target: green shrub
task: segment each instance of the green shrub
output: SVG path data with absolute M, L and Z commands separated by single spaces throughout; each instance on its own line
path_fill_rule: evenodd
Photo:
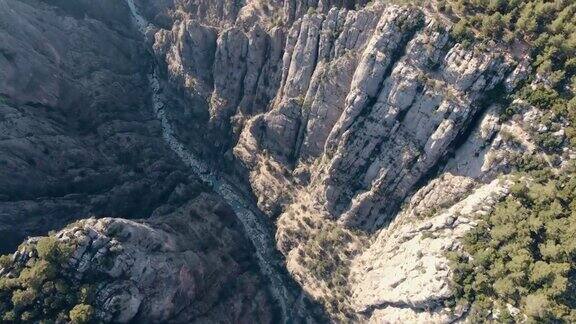
M 544 110 L 549 109 L 555 105 L 559 99 L 558 93 L 552 89 L 547 88 L 543 87 L 538 87 L 537 89 L 525 88 L 522 92 L 521 96 L 526 100 L 532 105 L 536 107 Z
M 16 275 L 14 278 L 0 277 L 0 315 L 0 322 L 25 322 L 52 321 L 82 323 L 88 323 L 93 315 L 93 310 L 89 303 L 92 299 L 92 288 L 90 284 L 80 282 L 76 279 L 68 276 L 66 270 L 66 264 L 70 257 L 72 247 L 59 241 L 53 237 L 40 238 L 37 243 L 25 244 L 18 249 L 33 256 L 24 264 L 17 262 L 13 262 L 10 256 L 0 256 L 0 268 L 10 268 L 12 273 Z M 69 318 L 68 314 L 75 316 Z
M 489 16 L 484 16 L 482 21 L 481 28 L 481 32 L 483 36 L 488 37 L 500 37 L 504 31 L 505 25 L 504 19 L 500 13 L 497 12 Z
M 470 41 L 472 38 L 472 33 L 469 26 L 467 21 L 464 19 L 462 19 L 452 27 L 451 31 L 451 35 L 455 40 L 459 42 Z
M 89 323 L 92 319 L 94 315 L 94 310 L 92 306 L 84 304 L 78 304 L 69 312 L 69 316 L 72 323 L 78 324 L 82 324 Z

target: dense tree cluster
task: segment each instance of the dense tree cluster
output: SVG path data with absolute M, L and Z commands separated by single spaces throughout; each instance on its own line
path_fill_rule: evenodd
M 449 257 L 453 261 L 454 277 L 454 291 L 459 301 L 471 304 L 471 321 L 485 321 L 495 318 L 502 322 L 520 322 L 525 314 L 529 321 L 546 322 L 576 322 L 576 171 L 557 176 L 541 170 L 531 176 L 531 180 L 519 179 L 508 197 L 496 206 L 495 211 L 481 219 L 478 226 L 467 234 L 463 240 L 464 252 L 451 252 Z M 520 314 L 515 317 L 514 308 L 520 310 Z
M 509 1 L 501 0 L 440 0 L 437 6 L 438 10 L 447 14 L 457 21 L 451 32 L 457 40 L 470 43 L 475 36 L 481 39 L 503 40 L 510 43 L 519 39 L 523 44 L 517 44 L 519 50 L 527 51 L 531 50 L 535 58 L 534 64 L 539 74 L 545 76 L 550 83 L 551 87 L 560 89 L 571 88 L 576 91 L 576 80 L 574 76 L 576 69 L 576 21 L 574 17 L 576 13 L 576 2 L 569 0 L 513 0 Z
M 532 134 L 538 146 L 549 152 L 559 151 L 562 147 L 562 138 L 551 135 L 555 132 L 563 130 L 571 146 L 576 148 L 576 98 L 573 93 L 563 95 L 554 89 L 542 86 L 534 88 L 527 86 L 519 93 L 519 97 L 538 109 L 543 112 L 539 120 L 539 124 L 546 126 L 548 131 Z
M 24 244 L 15 256 L 4 255 L 0 257 L 0 273 L 4 274 L 0 278 L 0 322 L 5 323 L 35 322 L 39 320 L 43 323 L 89 323 L 94 316 L 94 308 L 88 304 L 91 298 L 91 287 L 80 283 L 73 278 L 69 278 L 65 275 L 67 262 L 70 258 L 71 247 L 57 240 L 53 237 L 41 238 L 36 244 Z
M 534 58 L 532 64 L 535 72 L 529 79 L 526 86 L 513 97 L 524 100 L 544 112 L 538 123 L 545 125 L 548 131 L 533 134 L 537 145 L 549 152 L 558 151 L 562 146 L 562 137 L 552 135 L 563 127 L 570 145 L 576 145 L 576 77 L 576 6 L 576 2 L 571 0 L 442 0 L 437 3 L 436 8 L 455 21 L 451 33 L 456 40 L 466 44 L 474 42 L 492 40 L 497 42 L 506 41 L 514 52 L 529 54 Z M 512 115 L 515 111 L 514 106 L 505 108 L 505 114 Z

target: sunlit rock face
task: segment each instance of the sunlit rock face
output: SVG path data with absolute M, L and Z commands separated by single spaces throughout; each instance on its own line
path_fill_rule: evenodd
M 444 158 L 457 137 L 465 131 L 482 105 L 481 100 L 488 91 L 493 90 L 509 71 L 510 65 L 503 53 L 485 53 L 468 51 L 457 44 L 448 44 L 448 34 L 433 21 L 426 18 L 417 10 L 389 7 L 378 13 L 378 21 L 373 23 L 370 37 L 347 47 L 341 45 L 347 39 L 346 27 L 350 18 L 342 23 L 345 30 L 330 43 L 319 35 L 334 34 L 320 29 L 339 25 L 328 20 L 314 22 L 314 15 L 303 18 L 299 38 L 287 42 L 288 53 L 284 57 L 294 69 L 288 68 L 274 105 L 269 112 L 252 118 L 235 149 L 237 156 L 250 162 L 257 151 L 265 149 L 267 154 L 291 170 L 296 170 L 307 164 L 317 164 L 317 171 L 313 176 L 320 200 L 331 215 L 346 225 L 371 230 L 377 229 L 398 210 L 399 205 L 409 192 Z M 302 37 L 302 31 L 307 32 L 309 37 Z M 339 17 L 334 9 L 332 17 Z
M 116 217 L 105 221 L 139 227 L 142 223 L 118 218 L 166 217 L 187 209 L 196 193 L 210 191 L 163 140 L 166 126 L 158 121 L 151 108 L 151 91 L 147 76 L 153 70 L 166 101 L 162 105 L 179 149 L 195 154 L 226 179 L 276 223 L 276 245 L 286 259 L 286 268 L 308 294 L 322 303 L 333 320 L 449 322 L 465 316 L 465 310 L 448 308 L 450 270 L 444 253 L 460 248 L 458 241 L 474 225 L 473 217 L 487 212 L 507 193 L 509 181 L 495 178 L 509 170 L 509 153 L 533 149 L 528 139 L 518 148 L 506 142 L 504 132 L 525 136 L 518 123 L 501 121 L 491 98 L 513 90 L 528 73 L 530 64 L 499 47 L 465 46 L 451 39 L 447 23 L 424 8 L 386 4 L 382 1 L 217 0 L 134 0 L 134 5 L 150 23 L 144 31 L 134 28 L 127 5 L 117 1 L 44 2 L 7 0 L 0 3 L 0 153 L 0 232 L 8 238 L 7 251 L 31 234 L 41 234 L 87 215 Z M 229 275 L 225 269 L 249 271 L 236 263 L 202 261 L 202 267 L 215 267 L 222 279 Z M 266 294 L 242 281 L 238 289 L 251 289 L 254 295 L 245 295 L 268 307 Z M 260 313 L 245 309 L 233 316 L 272 318 L 266 308 Z M 194 232 L 213 222 L 207 216 L 191 227 Z M 171 309 L 149 314 L 165 321 Z M 237 253 L 223 246 L 215 252 L 224 255 Z M 325 260 L 337 260 L 336 267 L 317 265 Z M 150 251 L 135 247 L 146 261 Z M 186 258 L 172 268 L 189 267 Z M 167 281 L 177 278 L 176 272 L 168 270 Z M 211 300 L 214 310 L 227 306 Z M 212 319 L 233 322 L 240 317 Z M 109 226 L 90 220 L 90 226 Z M 318 245 L 336 243 L 330 248 Z
M 314 224 L 335 223 L 343 229 L 359 230 L 366 235 L 375 235 L 397 217 L 402 204 L 415 193 L 423 203 L 413 212 L 420 213 L 440 198 L 443 208 L 453 206 L 506 169 L 506 158 L 486 160 L 486 156 L 497 155 L 509 148 L 498 141 L 499 121 L 488 101 L 493 95 L 512 90 L 526 75 L 526 61 L 517 68 L 518 58 L 500 48 L 466 47 L 450 39 L 448 26 L 422 8 L 373 3 L 278 1 L 250 1 L 241 4 L 174 1 L 169 7 L 171 23 L 153 32 L 150 41 L 170 83 L 196 104 L 196 111 L 210 131 L 211 142 L 229 161 L 232 154 L 246 172 L 249 185 L 262 211 L 278 219 L 277 245 L 288 259 L 288 268 L 307 291 L 321 299 L 331 293 L 320 293 L 318 281 L 303 279 L 310 274 L 297 255 L 306 249 L 306 243 L 324 230 L 305 225 L 310 218 Z M 344 302 L 357 314 L 381 314 L 375 306 L 357 307 L 353 299 Z M 432 300 L 437 287 L 422 289 L 423 300 Z M 439 174 L 453 180 L 434 182 L 434 187 L 423 187 Z M 438 258 L 452 247 L 444 243 L 435 254 Z M 459 227 L 445 229 L 449 233 L 467 231 Z M 201 16 L 198 7 L 210 14 Z M 449 294 L 444 286 L 441 295 Z M 151 18 L 161 13 L 149 13 Z M 441 275 L 448 278 L 448 270 Z
M 166 66 L 170 80 L 205 108 L 209 127 L 228 135 L 214 140 L 218 146 L 233 147 L 235 156 L 250 170 L 251 184 L 264 211 L 277 214 L 289 199 L 293 192 L 280 193 L 285 182 L 297 181 L 303 173 L 314 181 L 319 201 L 333 217 L 345 225 L 373 231 L 377 229 L 397 211 L 401 202 L 447 155 L 459 135 L 464 134 L 483 107 L 486 93 L 499 90 L 500 85 L 513 70 L 512 58 L 503 51 L 483 51 L 451 42 L 445 27 L 419 9 L 375 4 L 357 11 L 335 6 L 325 11 L 325 4 L 300 15 L 293 23 L 271 23 L 267 17 L 284 14 L 293 2 L 287 1 L 283 7 L 273 3 L 267 5 L 267 13 L 253 27 L 243 26 L 243 17 L 258 11 L 261 5 L 254 1 L 239 9 L 233 24 L 219 24 L 197 18 L 194 12 L 176 21 L 171 30 L 160 30 L 154 35 L 156 54 Z M 261 160 L 278 162 L 287 174 L 268 174 L 261 170 Z M 221 22 L 229 21 L 229 11 L 224 10 Z

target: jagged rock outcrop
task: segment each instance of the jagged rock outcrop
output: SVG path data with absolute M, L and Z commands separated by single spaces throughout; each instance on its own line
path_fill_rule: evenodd
M 184 323 L 219 322 L 231 323 L 240 321 L 270 323 L 275 320 L 274 307 L 264 282 L 258 272 L 252 246 L 242 233 L 240 225 L 229 207 L 221 203 L 218 196 L 203 194 L 171 213 L 146 220 L 133 221 L 124 219 L 110 218 L 81 220 L 52 235 L 60 241 L 73 248 L 64 273 L 58 274 L 61 278 L 87 284 L 92 287 L 90 304 L 95 308 L 95 320 L 118 323 L 137 322 L 173 322 Z M 30 238 L 14 255 L 15 262 L 32 264 L 37 261 L 32 253 L 26 252 L 37 242 L 37 238 Z M 11 269 L 3 269 L 2 273 L 9 274 Z
M 314 80 L 308 82 L 312 73 L 305 74 L 300 68 L 284 79 L 296 81 L 281 86 L 277 103 L 264 118 L 255 117 L 254 122 L 265 121 L 258 127 L 246 128 L 246 132 L 262 129 L 263 133 L 243 134 L 235 150 L 240 159 L 257 153 L 243 143 L 250 137 L 263 140 L 258 146 L 265 148 L 272 157 L 280 161 L 304 161 L 320 157 L 321 168 L 318 173 L 318 193 L 329 212 L 344 224 L 372 230 L 377 228 L 398 209 L 400 203 L 419 181 L 423 179 L 446 154 L 457 136 L 463 133 L 482 105 L 481 98 L 505 78 L 512 62 L 504 53 L 484 53 L 448 44 L 448 35 L 437 22 L 429 19 L 421 30 L 418 22 L 425 23 L 417 10 L 389 7 L 382 12 L 379 24 L 375 28 L 370 40 L 358 49 L 359 55 L 347 57 L 353 70 L 348 93 L 345 100 L 340 102 L 340 107 L 331 105 L 324 108 L 339 111 L 336 118 L 317 120 L 307 112 L 322 104 L 322 96 L 316 97 Z M 306 49 L 304 38 L 300 38 L 294 50 L 306 53 L 315 52 Z M 295 66 L 315 64 L 315 57 Z M 294 100 L 300 96 L 305 96 L 300 106 Z M 300 148 L 288 143 L 305 143 Z M 341 86 L 347 79 L 341 79 L 336 83 Z M 280 114 L 284 119 L 272 118 Z M 307 143 L 315 143 L 310 150 Z M 274 131 L 278 126 L 282 131 Z M 304 80 L 299 79 L 304 73 Z
M 153 1 L 149 0 L 137 0 L 138 4 L 144 14 L 153 22 L 161 26 L 166 27 L 175 21 L 184 17 L 196 20 L 205 25 L 217 26 L 225 28 L 237 25 L 249 28 L 256 22 L 263 22 L 267 24 L 285 24 L 289 25 L 299 18 L 312 11 L 325 13 L 334 7 L 350 9 L 358 8 L 367 4 L 369 0 L 274 0 L 267 1 L 259 0 L 238 1 L 222 0 L 194 0 L 190 1 L 174 0 Z
M 498 201 L 506 195 L 512 182 L 505 180 L 496 180 L 473 191 L 468 188 L 467 193 L 473 192 L 461 200 L 463 190 L 470 184 L 466 177 L 447 175 L 432 182 L 411 199 L 409 207 L 386 229 L 381 231 L 370 247 L 352 263 L 352 276 L 357 282 L 353 289 L 353 301 L 357 312 L 364 314 L 373 323 L 387 322 L 391 323 L 409 321 L 421 323 L 430 322 L 453 322 L 465 315 L 465 309 L 453 309 L 447 302 L 452 296 L 450 263 L 446 256 L 448 252 L 458 250 L 461 244 L 459 240 L 474 226 L 477 218 L 490 213 Z M 429 199 L 443 194 L 443 199 L 432 205 Z M 416 214 L 416 210 L 425 205 L 428 215 Z
M 247 178 L 261 210 L 278 218 L 277 245 L 287 257 L 288 268 L 311 295 L 328 300 L 330 280 L 306 278 L 309 269 L 299 261 L 310 258 L 306 251 L 315 250 L 306 242 L 321 237 L 323 232 L 338 227 L 376 233 L 396 215 L 404 201 L 413 194 L 417 204 L 409 208 L 412 217 L 429 216 L 466 198 L 472 190 L 492 181 L 498 174 L 510 171 L 514 153 L 522 151 L 530 142 L 514 143 L 505 136 L 510 131 L 521 137 L 522 132 L 513 122 L 503 126 L 497 114 L 498 106 L 487 102 L 489 98 L 505 91 L 512 92 L 529 72 L 529 59 L 515 57 L 505 49 L 494 46 L 489 50 L 473 44 L 468 47 L 452 41 L 447 24 L 424 9 L 376 3 L 279 1 L 248 1 L 240 8 L 226 9 L 215 2 L 207 7 L 209 20 L 199 16 L 197 10 L 175 2 L 173 25 L 155 32 L 154 47 L 157 60 L 166 67 L 167 79 L 194 102 L 199 117 L 183 122 L 173 116 L 173 120 L 184 125 L 202 120 L 212 133 L 205 135 L 229 159 L 230 149 L 248 172 Z M 351 296 L 357 285 L 350 283 L 350 295 L 335 303 L 343 306 L 338 312 L 351 312 L 362 318 L 368 310 L 354 307 L 356 301 Z M 339 256 L 350 259 L 363 254 L 361 244 L 349 244 Z M 434 181 L 425 186 L 437 173 L 455 177 L 449 181 Z M 351 242 L 363 241 L 363 235 L 351 230 Z M 436 287 L 426 287 L 421 294 L 433 297 Z M 443 247 L 434 252 L 438 256 L 450 249 Z M 178 132 L 185 133 L 185 125 Z
M 487 53 L 448 44 L 448 35 L 439 24 L 415 9 L 388 7 L 376 4 L 360 11 L 349 11 L 332 8 L 326 15 L 308 14 L 291 26 L 285 40 L 281 28 L 275 28 L 267 34 L 259 24 L 247 33 L 234 28 L 219 31 L 217 45 L 207 41 L 205 53 L 214 52 L 215 65 L 207 73 L 205 65 L 198 74 L 192 70 L 191 77 L 213 74 L 213 86 L 192 85 L 194 91 L 201 90 L 212 119 L 217 121 L 217 128 L 228 130 L 233 114 L 234 134 L 243 129 L 234 153 L 253 171 L 251 178 L 256 187 L 262 166 L 258 155 L 272 158 L 290 170 L 299 169 L 311 160 L 323 158 L 320 199 L 334 217 L 349 225 L 374 229 L 396 211 L 399 203 L 413 188 L 445 155 L 457 135 L 463 133 L 482 105 L 482 96 L 504 79 L 511 70 L 511 58 L 502 52 Z M 170 37 L 157 37 L 156 48 L 174 49 L 190 47 L 187 37 L 173 38 L 178 33 L 173 30 Z M 261 206 L 270 212 L 279 210 L 277 202 L 287 202 L 274 193 L 270 199 L 261 196 Z M 158 50 L 158 55 L 177 67 L 186 55 L 169 56 Z M 277 63 L 283 45 L 282 71 L 270 71 L 268 67 Z M 268 179 L 264 182 L 286 184 L 294 179 Z M 266 109 L 269 104 L 270 110 L 243 123 L 249 116 Z M 509 77 L 506 84 L 517 84 L 513 77 Z M 266 56 L 262 47 L 272 51 L 273 55 Z M 356 173 L 344 172 L 353 166 Z M 174 69 L 169 69 L 171 75 L 179 75 Z M 277 82 L 262 81 L 263 76 Z M 233 53 L 239 57 L 229 57 L 226 53 Z M 274 192 L 283 190 L 272 186 Z M 448 89 L 440 94 L 438 89 Z
M 219 136 L 228 137 L 232 134 L 232 141 L 224 138 L 217 142 L 217 146 L 226 146 L 224 150 L 235 144 L 235 140 L 248 118 L 265 111 L 288 75 L 282 71 L 282 66 L 290 63 L 286 48 L 295 45 L 298 29 L 290 28 L 293 23 L 300 25 L 295 19 L 303 16 L 308 12 L 327 12 L 336 6 L 348 8 L 363 5 L 364 1 L 321 1 L 317 2 L 287 1 L 266 2 L 254 0 L 242 4 L 228 1 L 207 2 L 199 1 L 188 2 L 176 1 L 159 6 L 143 1 L 136 2 L 153 22 L 155 17 L 169 12 L 172 20 L 169 28 L 158 22 L 159 29 L 153 36 L 154 49 L 160 63 L 166 66 L 166 73 L 173 86 L 180 89 L 183 95 L 192 99 L 191 105 L 204 108 L 197 110 L 194 119 L 209 119 L 211 125 Z M 317 18 L 304 19 L 303 28 L 308 29 L 307 19 L 311 21 L 308 52 L 313 49 L 315 36 L 323 19 L 318 16 L 310 15 Z M 293 69 L 295 74 L 301 67 L 295 64 L 305 63 L 309 66 L 302 73 L 304 83 L 314 68 L 314 58 L 295 59 Z M 289 83 L 298 85 L 299 79 L 293 79 Z M 307 84 L 303 83 L 298 87 L 307 88 Z M 290 29 L 294 35 L 287 35 Z M 278 22 L 286 18 L 284 24 Z M 333 37 L 326 33 L 325 38 Z M 328 38 L 325 45 L 330 45 Z M 316 55 L 312 52 L 306 55 Z
M 288 268 L 310 293 L 318 299 L 340 298 L 344 309 L 349 306 L 348 315 L 363 321 L 384 322 L 451 322 L 466 315 L 465 309 L 455 309 L 451 303 L 452 292 L 449 287 L 452 274 L 445 256 L 452 251 L 456 251 L 461 247 L 459 240 L 475 223 L 478 218 L 489 213 L 500 199 L 506 195 L 513 181 L 509 179 L 495 180 L 500 174 L 510 172 L 511 167 L 522 153 L 533 152 L 534 146 L 515 120 L 504 122 L 498 119 L 497 108 L 493 106 L 481 118 L 468 137 L 468 141 L 455 152 L 455 156 L 447 162 L 443 172 L 404 201 L 401 213 L 396 216 L 393 222 L 374 234 L 373 239 L 368 241 L 360 232 L 348 232 L 332 244 L 338 244 L 337 252 L 331 258 L 343 258 L 352 262 L 349 266 L 351 273 L 345 277 L 345 290 L 349 290 L 344 297 L 334 288 L 326 288 L 331 276 L 348 271 L 345 266 L 323 278 L 310 279 L 311 264 L 321 261 L 305 252 L 321 237 L 333 231 L 334 225 L 328 214 L 317 204 L 314 189 L 309 187 L 301 191 L 278 220 L 277 240 L 280 250 L 287 255 Z M 383 282 L 377 290 L 373 287 L 379 282 Z M 350 244 L 358 240 L 362 244 Z
M 448 306 L 450 269 L 444 254 L 459 247 L 458 239 L 474 225 L 474 215 L 487 212 L 507 192 L 508 181 L 494 179 L 507 171 L 523 151 L 536 151 L 520 118 L 505 121 L 498 115 L 499 105 L 489 100 L 503 92 L 513 92 L 531 70 L 529 57 L 516 57 L 505 48 L 460 44 L 451 39 L 447 23 L 421 8 L 366 1 L 333 0 L 218 1 L 196 0 L 133 1 L 153 26 L 145 25 L 145 43 L 127 20 L 127 7 L 98 0 L 104 9 L 83 0 L 78 8 L 56 0 L 45 3 L 5 0 L 0 3 L 0 42 L 0 67 L 7 77 L 0 80 L 0 151 L 0 179 L 9 185 L 0 191 L 0 233 L 13 233 L 13 223 L 30 214 L 17 233 L 8 235 L 12 246 L 26 235 L 45 231 L 87 214 L 122 216 L 173 215 L 144 222 L 115 219 L 84 221 L 105 236 L 110 225 L 160 243 L 161 252 L 128 239 L 124 246 L 141 260 L 123 268 L 127 277 L 141 276 L 138 262 L 165 264 L 166 277 L 145 277 L 160 281 L 162 292 L 138 286 L 125 289 L 128 295 L 119 294 L 128 316 L 137 299 L 140 311 L 134 315 L 166 320 L 182 309 L 175 321 L 198 319 L 195 304 L 204 292 L 185 296 L 184 301 L 169 302 L 157 296 L 181 296 L 175 281 L 183 275 L 175 270 L 191 265 L 218 269 L 218 286 L 235 271 L 253 273 L 235 262 L 204 257 L 188 259 L 198 241 L 219 242 L 203 236 L 187 241 L 181 231 L 196 232 L 207 224 L 221 228 L 207 219 L 169 231 L 159 224 L 174 222 L 181 211 L 189 209 L 192 194 L 206 189 L 185 171 L 177 156 L 160 141 L 163 134 L 149 107 L 150 90 L 145 76 L 154 60 L 157 90 L 166 101 L 161 104 L 163 123 L 170 123 L 170 137 L 180 153 L 189 150 L 221 169 L 232 170 L 226 179 L 246 180 L 261 210 L 277 220 L 276 241 L 291 274 L 311 296 L 323 302 L 333 319 L 342 321 L 405 322 L 446 322 L 461 318 L 463 310 Z M 255 279 L 237 279 L 251 294 L 234 317 L 209 317 L 200 320 L 235 321 L 242 317 L 270 319 L 268 303 Z M 217 312 L 231 305 L 206 295 L 209 310 Z M 221 256 L 238 253 L 226 244 L 214 252 Z M 249 308 L 259 302 L 267 306 L 263 313 Z M 167 241 L 185 247 L 181 250 L 172 250 Z M 183 274 L 188 285 L 197 274 Z M 238 181 L 238 193 L 246 188 Z
M 212 89 L 213 76 L 209 72 L 213 65 L 216 48 L 217 35 L 215 30 L 211 28 L 203 26 L 194 21 L 185 21 L 175 25 L 171 31 L 163 30 L 158 31 L 155 35 L 155 51 L 160 55 L 166 57 L 166 67 L 173 82 L 189 93 L 190 97 L 198 96 L 204 99 L 208 98 Z M 178 43 L 178 46 L 169 46 L 173 43 Z

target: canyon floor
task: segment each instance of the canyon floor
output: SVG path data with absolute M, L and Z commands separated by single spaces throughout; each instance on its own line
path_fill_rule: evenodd
M 537 1 L 485 6 L 453 1 L 253 0 L 0 0 L 0 253 L 0 320 L 8 323 L 31 322 L 312 323 L 336 322 L 419 323 L 559 321 L 575 320 L 576 244 L 572 244 L 573 212 L 574 136 L 576 28 L 569 18 L 576 12 L 576 4 L 559 1 L 554 5 Z M 526 21 L 538 21 L 533 29 Z

